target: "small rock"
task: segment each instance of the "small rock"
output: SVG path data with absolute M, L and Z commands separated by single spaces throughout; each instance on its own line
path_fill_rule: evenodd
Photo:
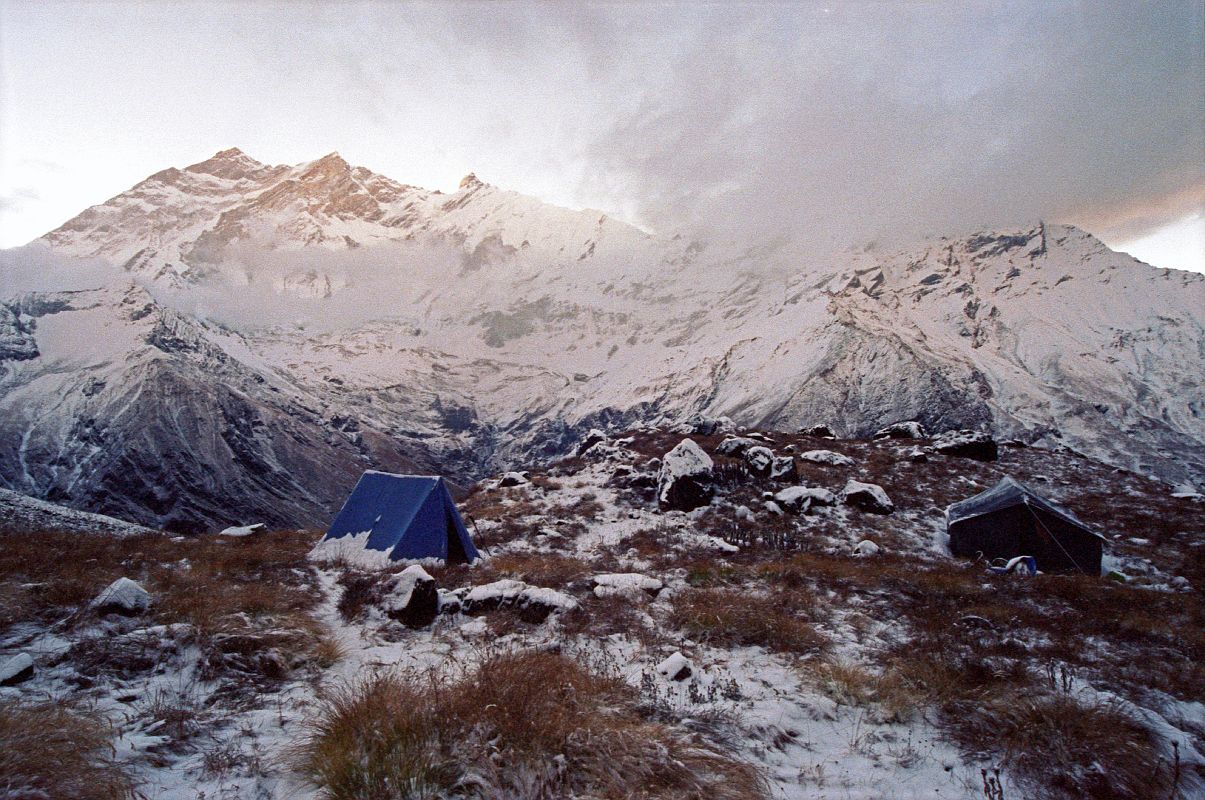
M 922 439 L 927 438 L 927 434 L 924 428 L 919 422 L 913 421 L 906 421 L 894 423 L 878 430 L 873 435 L 874 439 L 891 438 Z
M 435 580 L 419 565 L 411 565 L 401 572 L 382 603 L 382 608 L 386 615 L 411 628 L 421 628 L 430 625 L 440 612 L 440 599 Z
M 672 681 L 684 681 L 693 674 L 693 667 L 690 661 L 679 652 L 675 652 L 656 666 L 658 673 Z
M 914 447 L 904 452 L 904 456 L 912 463 L 924 463 L 928 461 L 928 453 L 924 448 L 918 447 Z
M 233 537 L 245 537 L 266 530 L 266 525 L 262 522 L 249 525 L 228 527 L 219 532 L 219 535 Z
M 825 464 L 835 466 L 853 466 L 855 462 L 853 459 L 843 454 L 828 450 L 813 450 L 804 452 L 799 455 L 800 459 L 814 463 Z
M 606 432 L 598 429 L 591 429 L 579 445 L 576 451 L 576 455 L 580 456 L 584 454 L 596 445 L 606 441 L 608 439 Z
M 777 516 L 782 516 L 784 513 L 783 509 L 773 500 L 768 500 L 763 503 L 763 508 L 768 512 Z
M 874 542 L 870 540 L 862 540 L 853 548 L 853 555 L 861 557 L 868 556 L 873 556 L 879 553 L 881 548 Z
M 109 613 L 117 613 L 129 616 L 137 615 L 146 611 L 150 604 L 150 594 L 136 582 L 125 577 L 116 580 L 105 589 L 90 603 L 90 607 L 102 614 Z
M 0 663 L 0 686 L 8 686 L 15 685 L 31 678 L 34 672 L 34 662 L 32 657 L 27 653 L 22 652 Z
M 498 481 L 498 487 L 503 488 L 518 486 L 530 483 L 527 477 L 521 473 L 512 471 L 504 474 Z
M 754 521 L 755 517 L 751 509 L 744 505 L 738 505 L 735 510 L 735 515 L 737 519 L 748 521 Z
M 846 484 L 841 494 L 842 503 L 873 513 L 888 514 L 894 512 L 894 505 L 884 490 L 878 485 L 859 482 L 851 479 Z
M 637 573 L 609 573 L 592 576 L 593 592 L 599 598 L 622 596 L 639 599 L 644 596 L 656 597 L 664 587 L 661 580 Z

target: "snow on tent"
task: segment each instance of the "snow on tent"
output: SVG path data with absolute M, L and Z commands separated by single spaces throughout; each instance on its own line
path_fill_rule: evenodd
M 1011 477 L 1005 477 L 990 489 L 949 506 L 945 512 L 951 552 L 957 556 L 1008 559 L 1023 555 L 1034 557 L 1039 569 L 1048 572 L 1077 572 L 1097 576 L 1101 573 L 1104 537 L 1093 531 L 1069 511 L 1044 498 Z
M 380 566 L 392 561 L 411 559 L 438 559 L 450 563 L 470 563 L 478 558 L 478 553 L 442 478 L 437 476 L 407 476 L 367 470 L 362 476 L 328 531 L 313 553 L 320 559 L 339 558 L 366 566 Z

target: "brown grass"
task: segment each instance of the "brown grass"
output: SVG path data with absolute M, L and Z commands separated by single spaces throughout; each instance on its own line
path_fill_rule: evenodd
M 122 575 L 138 581 L 153 596 L 147 622 L 188 625 L 187 637 L 201 646 L 208 675 L 240 674 L 258 681 L 283 678 L 301 666 L 326 663 L 334 652 L 330 634 L 311 615 L 320 595 L 315 574 L 305 557 L 318 535 L 279 530 L 242 538 L 207 536 L 182 539 L 151 535 L 124 538 L 57 533 L 0 535 L 0 587 L 17 597 L 16 605 L 4 607 L 3 628 L 22 622 L 63 622 L 68 630 L 91 615 L 86 605 L 109 583 Z M 119 641 L 95 642 L 85 639 L 77 643 L 70 653 L 83 669 L 126 675 L 155 666 L 146 652 L 148 643 Z M 71 558 L 46 555 L 67 552 Z
M 979 752 L 978 743 L 990 743 L 992 752 L 1004 752 L 1004 761 L 1022 781 L 1030 796 L 1066 800 L 1091 797 L 1100 800 L 1130 800 L 1168 796 L 1168 776 L 1150 732 L 1112 704 L 1080 701 L 1064 694 L 1031 695 L 1018 693 L 958 704 L 947 717 L 947 724 L 970 752 Z
M 579 558 L 550 553 L 518 553 L 500 555 L 490 560 L 485 569 L 499 577 L 521 580 L 535 585 L 556 588 L 563 588 L 573 581 L 584 578 L 592 574 L 590 565 Z
M 622 681 L 592 673 L 564 655 L 531 651 L 490 656 L 458 680 L 438 673 L 415 675 L 384 674 L 363 680 L 329 696 L 311 726 L 311 734 L 297 755 L 301 771 L 332 800 L 359 798 L 421 798 L 464 793 L 480 796 L 635 798 L 714 798 L 718 800 L 754 800 L 768 796 L 765 782 L 753 767 L 672 729 L 639 718 L 636 693 Z
M 117 800 L 134 797 L 131 776 L 110 757 L 112 732 L 102 717 L 80 708 L 54 702 L 36 703 L 6 702 L 0 705 L 0 796 L 14 798 L 72 798 L 76 800 Z
M 799 604 L 799 598 L 782 593 L 767 596 L 748 590 L 716 589 L 688 589 L 674 595 L 671 622 L 690 636 L 700 641 L 721 646 L 762 646 L 771 651 L 801 654 L 819 652 L 826 644 L 825 638 L 795 609 Z

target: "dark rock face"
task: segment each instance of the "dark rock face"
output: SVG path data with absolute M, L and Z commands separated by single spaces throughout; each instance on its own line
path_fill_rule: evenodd
M 936 452 L 949 456 L 958 456 L 983 461 L 995 461 L 998 457 L 998 443 L 988 434 L 983 432 L 966 430 L 945 432 L 932 442 L 931 449 Z

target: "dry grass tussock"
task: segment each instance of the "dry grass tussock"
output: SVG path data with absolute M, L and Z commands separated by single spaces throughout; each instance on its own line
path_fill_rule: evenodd
M 460 678 L 437 673 L 376 675 L 330 694 L 311 725 L 310 735 L 297 754 L 299 769 L 331 800 L 434 798 L 438 796 L 555 798 L 571 795 L 604 798 L 751 800 L 768 797 L 767 785 L 755 768 L 704 742 L 639 716 L 637 693 L 620 680 L 593 673 L 562 654 L 529 651 L 490 656 Z
M 805 609 L 813 606 L 802 592 L 778 591 L 767 596 L 753 591 L 721 588 L 691 588 L 675 594 L 670 621 L 693 639 L 719 646 L 762 646 L 771 651 L 800 654 L 814 653 L 824 649 L 826 638 L 816 630 L 805 616 Z
M 7 798 L 70 798 L 74 800 L 120 800 L 134 797 L 131 778 L 126 771 L 112 760 L 110 747 L 111 731 L 103 718 L 82 709 L 55 702 L 37 703 L 6 702 L 0 705 L 0 796 Z

